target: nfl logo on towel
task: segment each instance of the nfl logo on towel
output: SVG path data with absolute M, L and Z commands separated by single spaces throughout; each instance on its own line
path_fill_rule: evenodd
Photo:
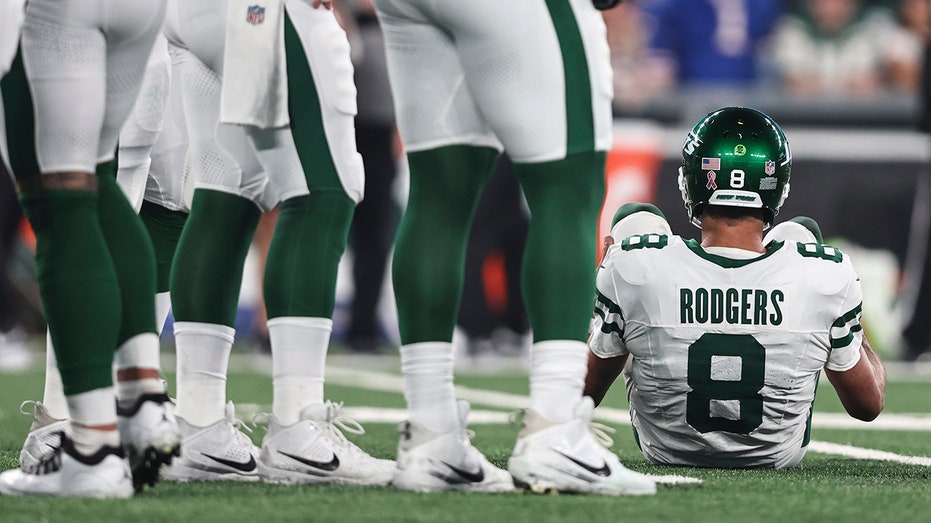
M 265 7 L 257 5 L 247 7 L 247 14 L 246 21 L 251 24 L 254 25 L 262 24 L 264 21 Z

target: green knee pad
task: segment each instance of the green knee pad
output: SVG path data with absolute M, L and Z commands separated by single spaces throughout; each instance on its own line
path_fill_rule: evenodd
M 156 333 L 154 296 L 156 291 L 156 270 L 154 250 L 145 228 L 115 181 L 115 161 L 99 165 L 97 175 L 99 182 L 99 199 L 98 216 L 116 272 L 121 292 L 122 317 L 117 346 L 140 333 Z
M 170 274 L 170 289 L 173 314 L 176 321 L 209 323 L 233 327 L 236 313 L 245 260 L 261 214 L 260 210 L 250 200 L 227 193 L 203 189 L 196 189 L 192 204 L 192 209 L 179 239 Z
M 604 169 L 606 154 L 601 152 L 590 152 L 571 155 L 560 161 L 531 164 L 514 164 L 515 172 L 522 186 L 532 217 L 522 265 L 522 287 L 535 341 L 555 339 L 586 340 L 592 309 L 596 263 L 598 214 L 604 197 Z
M 468 146 L 451 146 L 408 154 L 410 170 L 410 195 L 406 211 L 399 225 L 392 268 L 392 274 L 398 310 L 401 341 L 405 344 L 427 341 L 450 341 L 457 318 L 462 291 L 465 258 L 471 224 L 482 191 L 491 175 L 499 153 L 496 149 Z
M 155 252 L 156 270 L 156 293 L 169 292 L 169 281 L 171 265 L 177 248 L 181 233 L 188 217 L 187 213 L 179 211 L 173 211 L 154 203 L 144 200 L 139 215 L 147 231 Z
M 111 369 L 121 319 L 120 290 L 116 274 L 98 218 L 98 196 L 96 192 L 73 190 L 44 190 L 21 194 L 21 202 L 37 238 L 36 267 L 40 292 L 66 396 L 112 385 Z
M 339 190 L 315 191 L 308 195 L 289 199 L 281 204 L 278 219 L 268 254 L 264 278 L 264 298 L 269 318 L 293 316 L 331 318 L 334 307 L 336 280 L 339 261 L 345 249 L 355 204 L 346 194 Z

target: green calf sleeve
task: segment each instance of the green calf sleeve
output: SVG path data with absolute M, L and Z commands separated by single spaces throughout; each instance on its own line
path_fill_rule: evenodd
M 524 298 L 536 342 L 555 339 L 585 340 L 592 311 L 596 262 L 598 215 L 604 195 L 604 178 L 605 152 L 577 153 L 559 161 L 533 164 L 514 164 L 515 172 L 521 184 L 530 209 L 532 218 L 523 260 L 522 283 Z
M 188 214 L 180 211 L 173 211 L 154 203 L 143 201 L 139 216 L 147 230 L 155 252 L 156 268 L 156 293 L 169 292 L 169 281 L 171 265 L 179 242 L 180 236 L 186 221 Z
M 116 274 L 98 219 L 98 196 L 95 192 L 74 190 L 44 190 L 21 194 L 21 202 L 37 237 L 36 266 L 40 292 L 66 396 L 112 385 L 111 369 L 121 318 L 120 291 Z
M 192 209 L 180 237 L 170 273 L 171 304 L 176 321 L 221 324 L 233 328 L 245 261 L 261 212 L 252 202 L 239 196 L 212 190 L 196 189 L 192 204 Z
M 493 149 L 467 146 L 451 146 L 408 154 L 410 170 L 410 196 L 406 211 L 400 223 L 395 248 L 392 272 L 398 310 L 401 341 L 406 344 L 428 341 L 450 341 L 457 318 L 462 291 L 465 256 L 472 219 L 482 191 L 492 173 L 499 152 Z
M 122 317 L 117 346 L 140 333 L 156 333 L 155 318 L 156 268 L 153 248 L 145 228 L 115 181 L 115 161 L 99 165 L 97 175 L 99 182 L 99 204 L 98 209 L 99 221 L 115 268 L 121 294 Z
M 264 278 L 264 298 L 269 318 L 294 316 L 331 318 L 334 307 L 336 280 L 339 261 L 344 251 L 355 206 L 354 202 L 340 190 L 327 191 L 316 191 L 308 195 L 289 199 L 281 204 L 278 219 L 268 254 Z

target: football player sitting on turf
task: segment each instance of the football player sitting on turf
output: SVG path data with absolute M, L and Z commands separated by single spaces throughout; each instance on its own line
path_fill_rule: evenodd
M 860 322 L 862 293 L 859 280 L 846 255 L 823 243 L 815 221 L 802 218 L 780 224 L 763 237 L 789 191 L 791 152 L 782 129 L 764 113 L 748 108 L 728 107 L 708 114 L 692 129 L 684 145 L 679 184 L 692 222 L 702 229 L 700 242 L 673 235 L 662 213 L 651 205 L 627 204 L 615 216 L 612 237 L 616 244 L 609 247 L 597 276 L 597 295 L 589 344 L 591 351 L 585 392 L 599 403 L 617 376 L 624 370 L 633 426 L 641 452 L 655 464 L 736 468 L 763 467 L 785 468 L 797 465 L 807 451 L 814 394 L 822 368 L 850 416 L 869 422 L 883 409 L 885 371 L 862 331 Z

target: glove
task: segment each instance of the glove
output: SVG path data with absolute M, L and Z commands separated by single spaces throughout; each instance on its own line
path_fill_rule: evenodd
M 605 10 L 610 9 L 614 7 L 623 0 L 592 0 L 594 5 L 596 9 L 601 10 Z

